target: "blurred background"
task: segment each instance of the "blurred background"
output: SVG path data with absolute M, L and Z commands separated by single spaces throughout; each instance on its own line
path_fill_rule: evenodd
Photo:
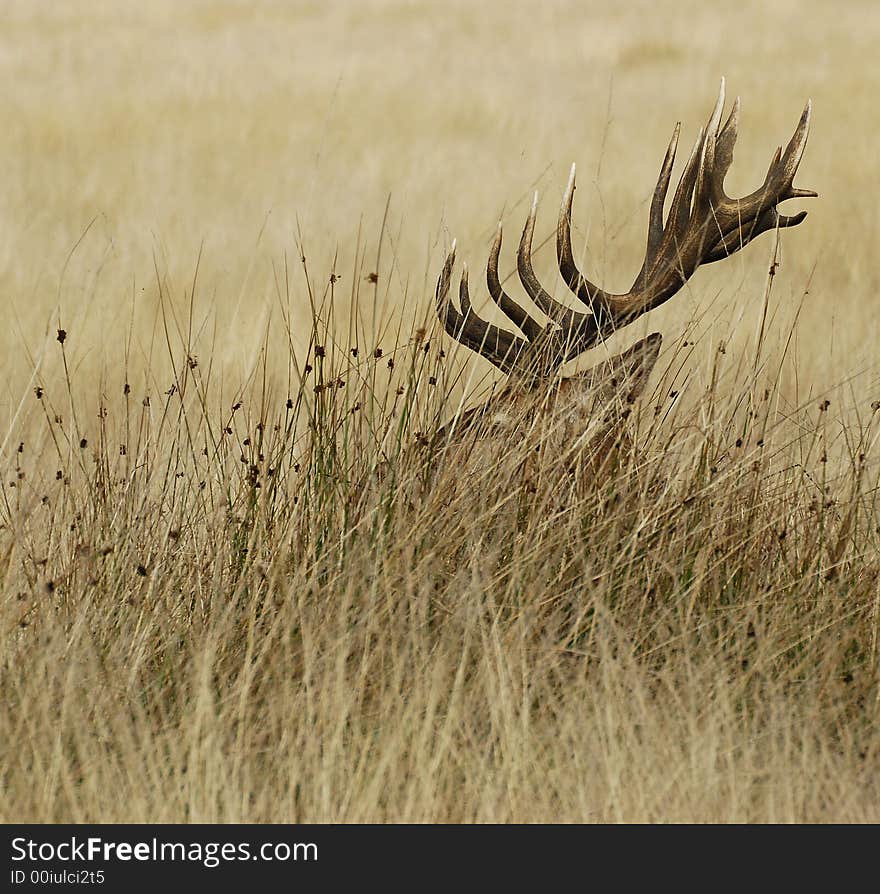
M 784 343 L 800 309 L 794 346 L 801 389 L 856 378 L 870 392 L 878 331 L 877 208 L 880 9 L 876 3 L 797 0 L 727 4 L 696 2 L 465 2 L 221 0 L 81 0 L 2 0 L 0 39 L 0 284 L 3 414 L 11 413 L 60 325 L 69 330 L 71 355 L 81 373 L 108 376 L 120 363 L 125 342 L 132 357 L 149 356 L 160 298 L 186 308 L 197 265 L 196 306 L 215 361 L 233 377 L 245 370 L 285 301 L 307 340 L 309 305 L 300 254 L 321 294 L 335 269 L 345 302 L 372 271 L 380 274 L 378 288 L 362 294 L 380 321 L 424 317 L 445 250 L 456 237 L 460 259 L 481 270 L 496 221 L 504 220 L 508 235 L 501 264 L 513 269 L 513 251 L 534 189 L 542 192 L 535 263 L 542 278 L 561 295 L 550 237 L 570 164 L 577 161 L 576 247 L 593 277 L 611 289 L 626 290 L 641 261 L 647 205 L 673 124 L 683 121 L 683 146 L 689 147 L 711 110 L 722 74 L 743 103 L 740 137 L 727 191 L 738 196 L 759 186 L 775 147 L 788 141 L 807 98 L 814 100 L 813 130 L 796 183 L 819 191 L 820 199 L 791 205 L 811 212 L 802 227 L 781 233 L 781 267 L 772 287 L 770 337 Z M 689 320 L 710 340 L 756 331 L 775 240 L 767 235 L 735 258 L 699 272 L 680 296 L 635 326 L 681 336 Z

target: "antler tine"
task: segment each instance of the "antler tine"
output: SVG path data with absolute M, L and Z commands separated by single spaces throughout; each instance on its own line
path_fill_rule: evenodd
M 774 173 L 778 166 L 782 155 L 782 147 L 778 146 L 775 151 L 768 168 L 764 183 L 758 191 L 762 193 L 766 191 L 767 186 L 771 183 Z
M 578 327 L 590 318 L 590 314 L 583 314 L 559 302 L 543 289 L 534 272 L 531 259 L 532 244 L 537 212 L 538 193 L 535 192 L 532 205 L 521 238 L 517 254 L 517 268 L 522 285 L 529 296 L 542 311 L 566 330 Z
M 741 104 L 740 98 L 736 97 L 731 112 L 716 140 L 715 151 L 715 174 L 713 178 L 713 190 L 712 200 L 715 205 L 724 196 L 723 189 L 724 180 L 732 164 L 734 150 L 737 137 Z
M 502 243 L 502 226 L 499 222 L 490 250 L 487 266 L 487 286 L 491 297 L 503 312 L 527 337 L 531 341 L 538 337 L 543 330 L 541 324 L 535 320 L 518 304 L 505 293 L 500 282 L 498 271 L 498 264 Z
M 809 134 L 812 105 L 808 99 L 796 129 L 783 154 L 780 166 L 780 175 L 783 182 L 787 185 L 786 198 L 805 197 L 817 197 L 818 193 L 812 190 L 794 188 L 792 182 L 803 156 Z
M 664 230 L 663 214 L 681 129 L 681 123 L 677 122 L 667 149 L 652 199 L 649 217 L 646 252 L 644 262 L 635 282 L 636 287 L 644 287 L 647 271 L 655 261 L 661 246 Z
M 677 234 L 682 233 L 690 218 L 693 192 L 697 177 L 705 139 L 705 129 L 701 128 L 684 169 L 672 200 L 664 235 L 666 244 L 677 239 Z
M 775 208 L 769 208 L 752 221 L 750 228 L 739 228 L 718 238 L 717 242 L 706 253 L 702 261 L 704 265 L 722 260 L 729 257 L 761 234 L 770 230 L 794 227 L 801 223 L 807 216 L 807 211 L 802 211 L 790 216 L 779 214 Z
M 707 208 L 713 197 L 712 189 L 716 181 L 716 147 L 726 95 L 726 87 L 725 80 L 722 76 L 717 100 L 705 129 L 705 133 L 701 149 L 699 165 L 692 203 L 692 213 L 701 213 Z
M 595 313 L 594 301 L 602 302 L 607 296 L 605 292 L 585 278 L 577 267 L 573 255 L 570 230 L 573 199 L 575 184 L 576 166 L 572 164 L 569 179 L 561 204 L 557 227 L 557 255 L 560 272 L 564 280 L 572 292 Z
M 474 312 L 469 299 L 467 269 L 463 269 L 459 292 L 461 313 L 455 308 L 450 298 L 449 292 L 455 257 L 455 242 L 452 247 L 441 272 L 436 291 L 436 305 L 438 316 L 450 336 L 485 358 L 504 371 L 510 373 L 516 368 L 516 361 L 528 342 L 505 330 L 485 322 Z
M 445 328 L 450 331 L 446 321 L 455 315 L 456 309 L 450 305 L 449 292 L 451 280 L 451 275 L 455 259 L 456 243 L 454 239 L 452 245 L 444 263 L 436 288 L 435 297 L 437 314 Z

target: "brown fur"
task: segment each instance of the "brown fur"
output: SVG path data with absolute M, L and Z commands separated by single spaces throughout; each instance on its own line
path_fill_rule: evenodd
M 583 482 L 603 479 L 617 467 L 620 455 L 631 448 L 628 419 L 632 405 L 644 390 L 659 355 L 661 336 L 653 333 L 624 352 L 580 374 L 565 378 L 525 380 L 513 376 L 501 391 L 484 404 L 451 421 L 438 434 L 435 447 L 444 451 L 442 466 L 449 469 L 457 480 L 467 482 L 466 486 L 475 487 L 483 473 L 505 464 L 516 478 L 535 488 L 539 479 L 557 484 L 560 475 Z

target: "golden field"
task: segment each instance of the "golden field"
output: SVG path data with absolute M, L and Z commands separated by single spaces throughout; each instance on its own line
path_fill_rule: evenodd
M 878 479 L 877 157 L 880 14 L 871 2 L 744 2 L 736 12 L 708 3 L 211 2 L 1 2 L 0 248 L 0 417 L 1 820 L 8 822 L 880 821 L 880 581 Z M 664 333 L 663 354 L 631 427 L 636 445 L 612 476 L 560 502 L 520 488 L 504 463 L 482 471 L 473 490 L 452 484 L 458 470 L 440 465 L 428 489 L 411 444 L 497 380 L 487 364 L 455 349 L 432 319 L 433 286 L 452 238 L 476 275 L 498 220 L 505 222 L 505 270 L 535 189 L 542 195 L 534 261 L 544 282 L 553 283 L 555 216 L 571 162 L 579 166 L 574 218 L 582 263 L 605 287 L 625 291 L 641 260 L 649 199 L 674 122 L 683 121 L 683 154 L 708 116 L 722 75 L 744 105 L 729 193 L 751 192 L 811 97 L 813 128 L 796 184 L 819 191 L 799 228 L 765 236 L 731 258 L 698 272 L 674 299 L 613 338 L 613 350 L 652 330 Z

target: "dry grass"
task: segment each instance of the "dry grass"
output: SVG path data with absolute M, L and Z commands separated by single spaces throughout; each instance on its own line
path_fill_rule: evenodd
M 0 542 L 0 778 L 3 821 L 880 820 L 880 585 L 877 441 L 875 198 L 876 69 L 863 66 L 880 36 L 880 18 L 871 4 L 747 3 L 731 14 L 700 3 L 631 4 L 180 3 L 5 3 L 0 50 L 3 182 L 0 299 L 3 308 Z M 637 267 L 650 188 L 675 118 L 692 134 L 707 115 L 720 73 L 745 102 L 731 191 L 750 189 L 812 95 L 815 127 L 798 182 L 821 192 L 805 225 L 782 235 L 782 263 L 771 278 L 772 236 L 697 275 L 682 294 L 613 344 L 659 329 L 667 346 L 633 423 L 636 446 L 609 480 L 559 493 L 553 472 L 524 488 L 511 461 L 483 469 L 462 487 L 457 463 L 411 446 L 487 385 L 488 372 L 427 327 L 433 280 L 450 234 L 476 267 L 498 215 L 517 229 L 535 184 L 555 203 L 572 159 L 581 171 L 576 216 L 590 269 L 615 288 Z M 550 282 L 552 247 L 535 259 Z M 544 208 L 538 236 L 549 235 L 552 215 Z

